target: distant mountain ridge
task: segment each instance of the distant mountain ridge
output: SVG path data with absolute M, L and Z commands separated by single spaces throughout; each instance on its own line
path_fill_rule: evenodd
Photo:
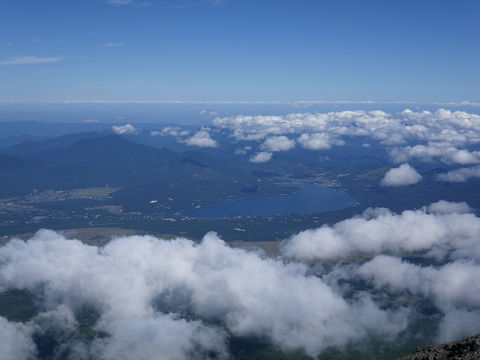
M 99 138 L 107 135 L 110 132 L 91 131 L 93 132 L 86 132 L 64 135 L 52 138 L 45 140 L 29 140 L 19 143 L 10 146 L 2 150 L 3 153 L 10 154 L 32 154 L 41 151 L 65 148 L 72 145 L 76 142 L 81 140 Z
M 174 157 L 176 153 L 164 148 L 156 148 L 131 142 L 117 135 L 109 135 L 100 137 L 82 139 L 65 148 L 40 151 L 34 154 L 26 156 L 25 158 L 51 166 L 70 166 L 96 168 L 150 168 L 160 166 L 170 159 Z
M 218 203 L 230 196 L 238 197 L 253 196 L 258 192 L 264 194 L 279 191 L 279 186 L 257 181 L 258 177 L 250 169 L 239 166 L 222 157 L 194 150 L 175 152 L 165 148 L 153 147 L 132 142 L 119 135 L 96 133 L 84 133 L 64 136 L 43 141 L 26 143 L 27 149 L 15 155 L 0 155 L 0 197 L 18 196 L 36 190 L 52 189 L 61 190 L 65 189 L 109 186 L 123 188 L 113 195 L 112 202 L 124 206 L 132 211 L 155 211 L 149 203 L 153 199 L 167 201 L 170 210 L 190 208 L 202 204 Z M 256 190 L 247 194 L 244 190 L 247 187 Z

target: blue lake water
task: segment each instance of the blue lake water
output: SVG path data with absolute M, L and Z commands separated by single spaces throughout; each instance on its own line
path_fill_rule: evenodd
M 299 188 L 300 190 L 294 194 L 284 195 L 275 195 L 257 198 L 243 199 L 205 207 L 182 211 L 180 215 L 192 218 L 214 218 L 244 216 L 277 215 L 280 214 L 306 214 L 337 210 L 347 207 L 353 203 L 354 199 L 341 190 L 313 184 L 293 184 L 289 185 L 283 184 L 283 186 L 290 186 Z

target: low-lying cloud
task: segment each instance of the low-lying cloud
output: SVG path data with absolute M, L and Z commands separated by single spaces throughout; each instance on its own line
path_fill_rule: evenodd
M 211 138 L 209 130 L 205 129 L 202 129 L 189 138 L 185 139 L 185 143 L 190 146 L 205 147 L 216 147 L 218 146 L 217 142 L 213 139 Z
M 302 232 L 286 240 L 281 249 L 282 257 L 270 258 L 260 252 L 231 248 L 214 233 L 209 233 L 198 243 L 182 238 L 167 240 L 146 236 L 117 237 L 103 247 L 91 246 L 76 240 L 70 240 L 53 231 L 43 230 L 27 241 L 13 240 L 0 248 L 0 292 L 12 289 L 22 289 L 34 294 L 39 313 L 27 322 L 19 323 L 0 317 L 0 345 L 5 359 L 34 359 L 37 351 L 35 339 L 45 334 L 55 335 L 56 353 L 64 359 L 150 359 L 162 354 L 162 359 L 203 359 L 213 354 L 219 359 L 229 359 L 229 341 L 231 337 L 258 337 L 285 351 L 301 349 L 313 358 L 326 349 L 358 343 L 372 336 L 392 340 L 406 329 L 419 311 L 410 296 L 432 303 L 438 322 L 435 328 L 437 340 L 446 341 L 480 332 L 480 221 L 468 204 L 439 201 L 418 210 L 410 210 L 397 214 L 387 209 L 368 209 L 363 214 L 332 225 Z M 77 336 L 80 326 L 76 313 L 86 307 L 99 315 L 91 331 L 103 334 L 85 342 Z M 402 257 L 414 254 L 415 263 Z
M 292 237 L 283 245 L 283 254 L 300 260 L 309 261 L 339 260 L 331 272 L 321 277 L 331 286 L 362 280 L 371 293 L 387 294 L 392 299 L 404 299 L 413 295 L 423 301 L 431 301 L 437 312 L 438 325 L 435 331 L 436 341 L 444 342 L 472 335 L 480 331 L 480 300 L 478 296 L 480 288 L 480 219 L 471 213 L 472 209 L 465 203 L 453 203 L 441 200 L 417 211 L 405 211 L 398 215 L 386 209 L 369 209 L 361 216 L 346 220 L 333 225 L 303 232 Z M 401 258 L 413 254 L 417 260 L 416 264 Z M 363 255 L 365 260 L 349 262 L 349 257 Z M 428 321 L 436 321 L 435 316 Z M 417 311 L 412 304 L 412 311 Z M 428 265 L 421 265 L 426 261 Z
M 273 154 L 269 152 L 259 152 L 252 156 L 249 161 L 253 163 L 260 163 L 267 162 L 271 160 Z
M 392 187 L 405 186 L 415 184 L 419 182 L 423 177 L 412 167 L 408 164 L 402 164 L 397 168 L 393 168 L 388 171 L 385 175 L 381 182 L 382 185 Z
M 396 257 L 381 255 L 360 266 L 355 272 L 362 278 L 371 282 L 375 288 L 386 288 L 396 292 L 402 292 L 407 291 L 412 294 L 432 299 L 437 307 L 443 314 L 437 337 L 438 341 L 449 341 L 456 338 L 470 336 L 480 330 L 480 299 L 478 295 L 480 291 L 480 266 L 478 261 L 466 260 L 459 260 L 436 267 L 415 265 Z
M 437 176 L 437 180 L 447 182 L 457 183 L 461 182 L 465 182 L 471 178 L 480 178 L 480 166 L 475 166 L 470 168 L 461 168 L 457 169 L 444 173 L 442 173 Z
M 390 114 L 380 110 L 370 111 L 348 111 L 321 113 L 295 113 L 282 116 L 255 116 L 243 115 L 219 118 L 214 119 L 214 124 L 223 129 L 228 129 L 237 141 L 258 141 L 274 137 L 288 136 L 291 142 L 295 140 L 303 147 L 310 150 L 327 150 L 334 146 L 340 146 L 345 144 L 349 137 L 362 137 L 374 139 L 384 145 L 388 150 L 393 161 L 403 163 L 413 159 L 424 161 L 438 161 L 449 164 L 474 164 L 480 162 L 480 152 L 468 150 L 468 146 L 480 144 L 480 115 L 459 111 L 454 112 L 442 109 L 432 112 L 428 111 L 416 112 L 407 109 L 399 113 Z
M 237 336 L 257 336 L 268 339 L 279 348 L 286 350 L 302 349 L 313 357 L 329 346 L 342 346 L 353 341 L 359 341 L 368 334 L 395 335 L 407 326 L 403 311 L 383 311 L 368 296 L 360 296 L 347 300 L 320 278 L 309 274 L 308 266 L 263 257 L 259 253 L 230 248 L 213 233 L 207 234 L 199 245 L 186 239 L 163 240 L 148 236 L 137 236 L 115 239 L 102 248 L 87 245 L 75 240 L 68 240 L 55 232 L 43 230 L 27 242 L 15 240 L 0 248 L 0 289 L 18 288 L 30 291 L 39 298 L 41 313 L 24 326 L 0 319 L 0 332 L 12 341 L 12 354 L 32 353 L 31 332 L 40 331 L 47 324 L 57 323 L 65 336 L 78 326 L 74 316 L 75 311 L 85 306 L 93 307 L 100 315 L 94 330 L 109 334 L 88 343 L 77 341 L 74 336 L 67 339 L 69 347 L 76 350 L 72 359 L 84 359 L 91 353 L 101 359 L 152 359 L 161 353 L 163 359 L 202 359 L 214 352 L 220 358 L 228 358 L 227 333 Z M 28 357 L 13 355 L 17 360 Z
M 112 126 L 112 131 L 117 134 L 119 135 L 134 134 L 138 133 L 139 130 L 134 126 L 131 124 L 125 124 L 127 125 L 117 126 Z
M 272 152 L 287 151 L 293 149 L 295 146 L 295 141 L 285 136 L 273 136 L 267 138 L 262 145 L 262 147 L 265 151 Z
M 282 250 L 284 256 L 303 261 L 311 261 L 343 258 L 359 254 L 368 255 L 384 253 L 427 252 L 427 256 L 441 260 L 447 258 L 480 257 L 480 219 L 471 213 L 465 213 L 471 210 L 466 203 L 454 203 L 442 201 L 418 210 L 408 210 L 398 214 L 384 208 L 367 209 L 362 215 L 342 221 L 331 226 L 325 226 L 315 229 L 303 231 L 293 236 L 284 243 Z

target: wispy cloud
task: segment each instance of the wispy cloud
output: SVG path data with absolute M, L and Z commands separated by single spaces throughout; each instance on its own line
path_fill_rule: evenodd
M 292 100 L 288 101 L 280 100 L 179 100 L 153 100 L 135 99 L 129 100 L 111 100 L 103 99 L 83 100 L 68 100 L 58 101 L 61 103 L 91 103 L 122 104 L 126 103 L 147 104 L 187 104 L 220 105 L 289 105 L 297 107 L 305 107 L 319 105 L 393 105 L 416 106 L 423 106 L 427 105 L 432 106 L 480 107 L 480 102 L 477 102 L 465 100 L 460 102 L 450 101 L 446 102 L 426 101 L 388 101 L 366 100 Z
M 221 6 L 225 4 L 226 4 L 227 1 L 225 0 L 207 0 L 207 2 L 213 5 L 217 6 Z
M 118 47 L 124 46 L 126 44 L 124 43 L 107 43 L 100 45 L 97 47 L 101 48 Z
M 133 6 L 143 7 L 151 5 L 151 2 L 147 1 L 143 1 L 139 2 L 135 0 L 106 0 L 106 2 L 112 5 L 116 6 L 135 5 Z
M 197 7 L 221 6 L 227 4 L 227 0 L 202 0 L 204 1 L 189 2 L 181 4 L 174 5 L 173 8 L 179 9 Z
M 0 65 L 6 66 L 11 65 L 15 65 L 36 64 L 41 64 L 57 62 L 63 60 L 62 58 L 58 57 L 46 57 L 28 56 L 25 56 L 21 57 L 15 57 L 5 61 L 0 62 Z
M 131 4 L 134 1 L 132 0 L 107 0 L 108 3 L 114 5 L 119 6 Z

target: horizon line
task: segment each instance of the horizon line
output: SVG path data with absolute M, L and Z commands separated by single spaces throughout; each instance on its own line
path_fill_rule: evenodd
M 368 100 L 278 100 L 146 100 L 142 99 L 130 100 L 115 100 L 96 99 L 92 100 L 72 100 L 50 101 L 22 101 L 8 100 L 0 101 L 0 104 L 166 104 L 203 105 L 269 105 L 312 105 L 359 104 L 382 104 L 387 105 L 389 104 L 426 105 L 465 106 L 480 107 L 480 102 L 475 102 L 467 100 L 459 101 L 419 101 L 397 100 L 388 101 Z

